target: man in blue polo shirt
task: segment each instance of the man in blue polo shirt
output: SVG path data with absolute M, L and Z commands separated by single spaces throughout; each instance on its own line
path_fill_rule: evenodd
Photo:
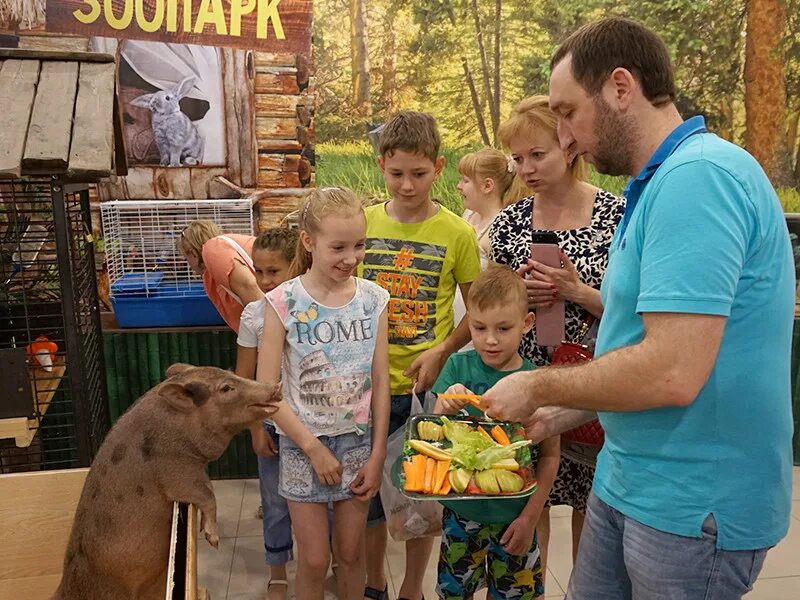
M 668 50 L 657 35 L 629 19 L 612 18 L 590 24 L 575 32 L 553 55 L 549 102 L 559 118 L 559 138 L 566 153 L 582 154 L 602 173 L 634 176 L 626 189 L 627 209 L 612 244 L 609 264 L 601 290 L 604 308 L 594 361 L 586 365 L 516 374 L 505 378 L 483 396 L 488 414 L 504 419 L 537 419 L 530 431 L 553 433 L 581 408 L 583 421 L 596 410 L 606 431 L 577 560 L 567 595 L 570 600 L 736 600 L 750 590 L 762 567 L 766 552 L 786 535 L 790 518 L 792 424 L 789 364 L 795 284 L 788 230 L 776 194 L 756 160 L 742 149 L 707 132 L 701 116 L 683 121 L 674 104 L 675 88 Z

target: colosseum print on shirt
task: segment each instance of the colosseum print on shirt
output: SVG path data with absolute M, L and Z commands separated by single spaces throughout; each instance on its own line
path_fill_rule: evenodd
M 283 398 L 314 435 L 334 436 L 352 432 L 363 434 L 369 428 L 372 388 L 372 364 L 380 316 L 387 304 L 389 296 L 387 292 L 371 282 L 357 279 L 356 291 L 350 302 L 340 307 L 328 307 L 317 302 L 309 295 L 299 277 L 282 284 L 265 296 L 283 323 L 286 331 L 282 370 Z

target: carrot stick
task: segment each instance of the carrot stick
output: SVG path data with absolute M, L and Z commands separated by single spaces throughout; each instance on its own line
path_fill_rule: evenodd
M 481 396 L 474 394 L 449 394 L 443 393 L 436 396 L 444 399 L 461 400 L 465 400 L 477 407 L 480 408 L 480 402 Z
M 499 444 L 503 446 L 507 446 L 511 444 L 510 440 L 506 432 L 498 425 L 492 428 L 491 433 L 494 438 Z
M 449 480 L 449 477 L 446 477 L 444 483 L 437 493 L 439 494 L 437 495 L 448 495 L 451 490 L 451 484 Z
M 478 425 L 476 430 L 488 439 L 494 441 L 492 437 L 482 426 Z
M 429 494 L 433 493 L 433 487 L 434 477 L 436 465 L 436 460 L 426 456 L 426 467 L 424 477 L 423 489 L 423 493 Z
M 433 488 L 433 493 L 438 494 L 440 489 L 443 485 L 445 480 L 448 480 L 448 474 L 451 463 L 450 459 L 445 461 L 437 461 L 436 463 L 435 480 Z
M 412 461 L 413 487 L 415 491 L 422 492 L 423 488 L 426 465 L 426 456 L 418 454 L 413 456 Z
M 412 462 L 408 461 L 404 461 L 402 465 L 405 477 L 405 483 L 404 487 L 405 491 L 413 492 L 418 491 L 415 487 L 415 480 L 413 466 Z

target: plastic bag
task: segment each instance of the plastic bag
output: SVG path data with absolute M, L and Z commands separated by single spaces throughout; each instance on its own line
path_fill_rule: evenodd
M 399 542 L 422 537 L 429 537 L 441 535 L 442 506 L 436 501 L 417 501 L 406 497 L 393 485 L 391 475 L 392 465 L 402 456 L 405 439 L 405 427 L 401 427 L 389 436 L 387 444 L 387 453 L 383 471 L 382 485 L 380 495 L 386 517 L 387 527 L 389 533 L 394 540 Z M 419 400 L 413 392 L 410 415 L 422 414 L 423 410 Z

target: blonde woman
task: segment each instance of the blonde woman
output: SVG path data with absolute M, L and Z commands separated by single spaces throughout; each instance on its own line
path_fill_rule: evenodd
M 624 200 L 586 182 L 586 168 L 582 158 L 568 155 L 560 148 L 555 115 L 550 111 L 547 96 L 534 96 L 521 101 L 498 131 L 503 146 L 510 151 L 517 177 L 528 189 L 530 195 L 501 211 L 494 220 L 489 232 L 492 260 L 510 267 L 525 275 L 530 309 L 548 305 L 558 298 L 565 300 L 566 340 L 580 342 L 587 321 L 601 316 L 603 311 L 599 289 L 607 265 L 610 242 L 624 211 Z M 562 452 L 561 466 L 550 497 L 550 505 L 568 505 L 572 507 L 573 560 L 576 555 L 594 472 L 594 467 L 572 460 Z M 554 231 L 558 236 L 562 255 L 562 269 L 549 269 L 530 260 L 532 233 L 538 230 Z M 535 328 L 523 338 L 520 350 L 522 355 L 538 366 L 549 365 L 552 348 L 537 344 Z M 549 510 L 544 510 L 537 528 L 544 568 L 549 538 Z

